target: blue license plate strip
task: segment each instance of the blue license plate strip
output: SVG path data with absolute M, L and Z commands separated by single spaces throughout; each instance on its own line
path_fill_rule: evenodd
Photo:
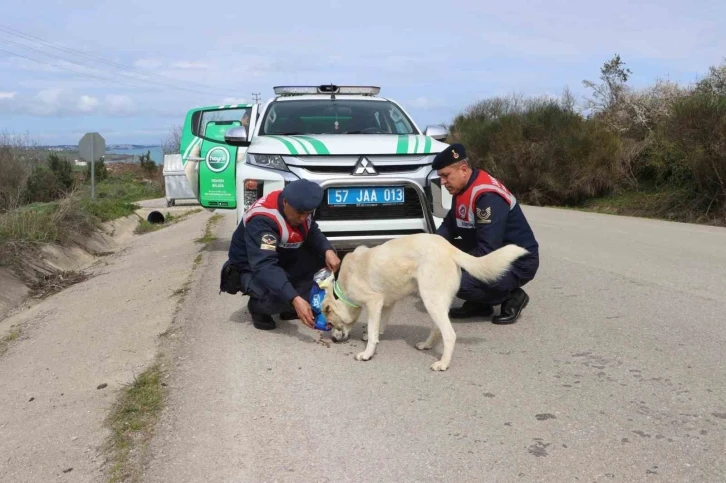
M 331 188 L 327 189 L 327 203 L 331 206 L 358 206 L 377 205 L 400 204 L 405 202 L 405 194 L 404 187 L 400 186 L 384 186 L 382 187 L 353 187 Z

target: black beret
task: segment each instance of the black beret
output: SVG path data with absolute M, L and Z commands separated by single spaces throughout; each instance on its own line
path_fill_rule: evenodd
M 436 155 L 432 163 L 432 169 L 438 170 L 455 163 L 466 159 L 466 152 L 463 145 L 459 143 L 455 143 L 450 145 Z
M 282 192 L 282 196 L 291 206 L 300 211 L 314 211 L 320 204 L 323 197 L 323 189 L 316 183 L 306 179 L 300 179 L 292 182 L 285 186 Z

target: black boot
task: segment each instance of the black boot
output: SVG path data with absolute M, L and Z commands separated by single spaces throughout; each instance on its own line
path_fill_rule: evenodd
M 493 313 L 493 306 L 476 302 L 465 301 L 463 305 L 459 308 L 450 309 L 449 314 L 449 318 L 467 318 L 477 316 L 491 316 Z
M 262 313 L 256 310 L 256 301 L 250 297 L 248 304 L 248 309 L 251 315 L 254 327 L 260 330 L 271 330 L 276 328 L 276 324 L 271 315 Z
M 283 320 L 287 321 L 291 320 L 295 320 L 299 319 L 297 312 L 293 309 L 294 310 L 290 310 L 283 312 L 280 313 L 280 319 Z
M 492 318 L 492 323 L 501 325 L 514 323 L 519 317 L 523 309 L 525 308 L 529 301 L 529 297 L 520 287 L 512 292 L 506 301 L 501 306 L 500 314 Z

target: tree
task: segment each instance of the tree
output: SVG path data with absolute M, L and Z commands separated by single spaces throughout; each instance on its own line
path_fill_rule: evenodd
M 182 129 L 181 125 L 175 125 L 171 130 L 171 131 L 166 139 L 162 141 L 161 145 L 163 154 L 179 154 Z
M 140 155 L 139 163 L 141 168 L 148 173 L 151 174 L 155 173 L 158 167 L 155 162 L 151 159 L 150 155 L 150 151 L 146 151 L 148 153 Z
M 63 158 L 55 153 L 50 153 L 47 159 L 49 168 L 56 176 L 61 186 L 66 190 L 71 190 L 74 184 L 73 171 L 73 167 L 70 161 L 63 157 Z
M 696 83 L 695 91 L 711 95 L 722 96 L 726 95 L 726 57 L 723 62 L 719 67 L 713 66 L 709 67 L 709 74 L 705 77 Z
M 617 53 L 611 60 L 602 65 L 600 79 L 604 82 L 600 85 L 588 80 L 583 80 L 584 86 L 593 90 L 594 99 L 587 100 L 587 108 L 593 109 L 596 113 L 608 111 L 614 109 L 619 103 L 622 96 L 627 88 L 626 84 L 629 78 L 632 73 L 629 68 L 624 68 L 625 64 Z

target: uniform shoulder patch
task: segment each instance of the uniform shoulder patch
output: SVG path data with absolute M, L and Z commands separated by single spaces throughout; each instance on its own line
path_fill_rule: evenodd
M 487 208 L 483 210 L 480 208 L 476 208 L 476 219 L 477 223 L 482 224 L 486 224 L 491 223 L 491 207 L 487 207 Z
M 270 233 L 266 233 L 262 235 L 260 248 L 264 250 L 272 250 L 272 251 L 276 250 L 277 238 L 274 234 Z

